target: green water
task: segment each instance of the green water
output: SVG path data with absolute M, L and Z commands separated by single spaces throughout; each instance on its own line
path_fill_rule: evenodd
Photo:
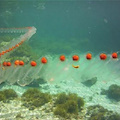
M 1 113 L 0 120 L 4 118 L 12 119 L 16 120 L 15 116 L 19 117 L 24 116 L 23 118 L 32 119 L 31 116 L 35 119 L 34 116 L 41 120 L 45 120 L 47 119 L 54 120 L 53 110 L 47 114 L 45 112 L 44 116 L 41 116 L 41 109 L 34 109 L 37 111 L 32 111 L 33 115 L 30 116 L 32 107 L 28 104 L 24 104 L 23 106 L 26 107 L 25 112 L 20 110 L 24 110 L 21 105 L 21 95 L 29 88 L 35 88 L 39 89 L 43 93 L 49 92 L 52 96 L 52 102 L 55 101 L 55 94 L 64 92 L 67 93 L 75 93 L 79 96 L 83 98 L 85 102 L 84 111 L 88 110 L 84 116 L 84 120 L 89 120 L 94 119 L 90 112 L 95 112 L 93 111 L 89 111 L 88 106 L 97 105 L 101 105 L 105 108 L 114 112 L 120 113 L 120 91 L 120 77 L 119 73 L 120 69 L 119 48 L 120 40 L 120 18 L 119 14 L 120 8 L 120 1 L 97 0 L 69 0 L 49 0 L 45 1 L 41 0 L 0 0 L 0 28 L 8 28 L 15 28 L 13 29 L 7 29 L 12 31 L 8 32 L 4 29 L 3 34 L 0 29 L 0 51 L 2 48 L 8 49 L 7 44 L 8 46 L 9 42 L 12 47 L 12 41 L 17 40 L 15 44 L 23 38 L 19 39 L 23 33 L 17 33 L 16 28 L 23 28 L 24 33 L 30 32 L 28 29 L 24 30 L 24 27 L 34 26 L 36 28 L 33 35 L 28 42 L 25 42 L 17 48 L 7 54 L 1 56 L 0 61 L 1 64 L 0 69 L 0 105 Z M 14 89 L 16 93 L 20 98 L 20 99 L 10 100 L 4 101 L 7 97 L 7 92 L 1 91 L 8 88 Z M 35 94 L 31 94 L 30 98 L 37 101 L 36 104 L 41 99 L 40 94 L 37 90 L 33 90 Z M 25 64 L 24 67 L 16 66 L 14 65 L 14 61 L 18 59 L 19 60 L 23 60 Z M 107 60 L 101 60 L 99 56 L 101 52 L 105 52 L 107 56 Z M 10 61 L 12 65 L 8 69 L 8 67 L 2 65 L 2 61 Z M 118 59 L 111 59 L 111 52 L 118 52 Z M 47 64 L 42 64 L 40 60 L 44 55 L 48 60 Z M 92 60 L 87 60 L 85 55 L 89 52 L 93 53 L 92 54 Z M 73 61 L 72 56 L 76 54 L 80 57 L 80 61 Z M 66 58 L 64 62 L 59 61 L 60 54 L 64 54 Z M 37 63 L 37 67 L 31 67 L 30 62 L 34 59 Z M 119 120 L 120 116 L 114 116 L 108 119 L 110 120 Z M 102 109 L 98 112 L 98 116 L 102 114 L 101 112 L 106 110 Z M 78 70 L 72 66 L 78 66 L 79 65 Z M 9 109 L 10 105 L 13 105 L 10 112 Z M 16 108 L 19 108 L 18 112 L 21 114 L 17 114 Z M 10 99 L 12 95 L 9 94 L 8 97 Z M 54 109 L 55 104 L 52 104 Z M 35 91 L 38 92 L 36 96 Z M 37 98 L 34 99 L 33 95 Z M 7 107 L 3 108 L 8 105 L 8 110 Z M 51 118 L 51 112 L 53 116 Z M 42 94 L 44 97 L 47 96 Z M 75 120 L 80 120 L 79 118 Z M 100 108 L 99 106 L 95 107 Z M 16 105 L 17 107 L 13 106 Z
M 34 49 L 38 54 L 49 54 L 64 53 L 69 54 L 73 51 L 78 50 L 83 51 L 81 52 L 91 51 L 95 53 L 98 53 L 102 51 L 108 52 L 115 51 L 119 51 L 119 43 L 120 33 L 119 35 L 120 27 L 120 19 L 119 15 L 120 7 L 120 2 L 118 1 L 106 1 L 100 0 L 102 1 L 88 0 L 84 1 L 82 0 L 72 1 L 74 0 L 66 1 L 68 0 L 62 1 L 51 1 L 39 1 L 41 0 L 35 1 L 32 0 L 28 1 L 21 1 L 23 0 L 17 1 L 18 0 L 10 1 L 5 0 L 7 1 L 0 1 L 0 27 L 20 27 L 33 26 L 37 28 L 37 32 L 31 39 L 29 43 Z

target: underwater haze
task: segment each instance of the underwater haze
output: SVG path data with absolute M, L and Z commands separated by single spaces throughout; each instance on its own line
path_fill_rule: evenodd
M 120 18 L 119 14 L 120 8 L 120 1 L 114 0 L 116 1 L 97 0 L 99 1 L 93 0 L 88 0 L 84 1 L 82 0 L 72 1 L 74 0 L 66 1 L 68 0 L 62 1 L 54 1 L 40 1 L 42 0 L 34 1 L 33 0 L 27 1 L 20 0 L 20 1 L 15 0 L 11 1 L 7 1 L 1 0 L 0 3 L 0 27 L 18 27 L 33 26 L 37 28 L 37 32 L 34 36 L 30 41 L 30 44 L 38 54 L 40 54 L 37 49 L 42 50 L 42 54 L 53 53 L 53 54 L 60 53 L 64 53 L 69 54 L 73 51 L 78 50 L 83 52 L 90 51 L 95 52 L 93 53 L 98 53 L 102 51 L 108 52 L 119 51 L 120 37 L 119 30 L 120 32 Z M 43 50 L 45 47 L 47 49 Z
M 120 0 L 0 0 L 0 120 L 120 120 L 120 26 Z

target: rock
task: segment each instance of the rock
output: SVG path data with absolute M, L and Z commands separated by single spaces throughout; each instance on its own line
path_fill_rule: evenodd
M 97 81 L 97 77 L 94 77 L 90 79 L 83 82 L 81 83 L 88 87 L 90 87 L 96 83 Z
M 34 87 L 40 87 L 39 84 L 45 84 L 47 82 L 45 80 L 41 78 L 38 78 L 36 79 L 27 86 Z
M 120 86 L 119 86 L 115 84 L 114 84 L 110 86 L 107 92 L 109 94 L 107 94 L 109 98 L 113 99 L 117 101 L 120 101 Z

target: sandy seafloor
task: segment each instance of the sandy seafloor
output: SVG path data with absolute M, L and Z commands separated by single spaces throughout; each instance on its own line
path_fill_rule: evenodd
M 45 70 L 43 76 L 45 77 L 46 75 L 46 79 L 50 79 L 46 82 L 48 83 L 41 84 L 37 83 L 39 84 L 38 90 L 39 89 L 43 92 L 50 92 L 51 94 L 55 94 L 64 92 L 69 93 L 75 93 L 79 95 L 77 96 L 83 97 L 85 101 L 85 108 L 92 105 L 100 105 L 107 109 L 120 114 L 120 103 L 108 98 L 107 95 L 102 95 L 101 92 L 102 89 L 108 90 L 109 86 L 113 85 L 114 84 L 120 85 L 119 66 L 119 60 L 115 61 L 110 58 L 110 60 L 108 57 L 108 61 L 101 61 L 98 56 L 90 61 L 88 61 L 82 56 L 78 62 L 73 62 L 72 59 L 68 59 L 64 62 L 59 61 L 59 57 L 57 55 L 57 58 L 53 60 L 48 58 L 49 60 L 47 66 L 42 65 L 44 70 Z M 20 113 L 23 118 L 27 120 L 37 120 L 35 119 L 44 120 L 58 120 L 60 119 L 53 115 L 53 112 L 51 112 L 45 113 L 53 106 L 49 103 L 48 103 L 39 108 L 33 110 L 29 110 L 29 109 L 22 106 L 20 105 L 22 104 L 20 100 L 16 101 L 17 100 L 13 100 L 8 103 L 3 103 L 1 102 L 0 106 L 1 104 L 0 120 L 12 120 L 16 119 L 16 115 Z M 23 87 L 18 85 L 3 85 L 3 87 L 1 83 L 1 90 L 11 88 L 15 90 L 20 97 L 28 88 L 32 88 L 28 85 Z M 97 82 L 93 85 L 90 87 L 85 86 L 82 82 L 84 82 L 81 77 L 85 75 L 90 78 L 97 77 Z M 72 68 L 72 63 L 76 65 L 80 63 L 80 69 L 76 69 Z M 41 75 L 42 73 L 42 69 L 38 65 L 36 69 L 32 72 L 36 73 L 36 70 L 41 69 L 40 73 L 34 75 Z M 81 120 L 87 120 L 87 118 L 81 118 Z M 56 79 L 51 81 L 52 77 Z M 85 111 L 83 111 L 84 115 Z M 26 74 L 26 71 L 22 71 L 25 72 Z
M 109 110 L 111 110 L 115 112 L 120 113 L 120 102 L 116 102 L 112 100 L 108 99 L 106 95 L 101 95 L 100 93 L 102 88 L 108 89 L 108 87 L 116 82 L 116 83 L 120 84 L 117 79 L 116 80 L 108 82 L 102 82 L 98 80 L 97 83 L 90 88 L 85 86 L 81 83 L 77 83 L 76 85 L 76 82 L 72 80 L 64 82 L 64 81 L 59 83 L 59 85 L 57 84 L 49 83 L 40 85 L 42 91 L 45 92 L 49 92 L 52 94 L 54 94 L 64 92 L 69 93 L 67 92 L 76 93 L 80 96 L 83 97 L 86 103 L 85 102 L 85 107 L 92 105 L 98 105 L 98 104 Z M 21 101 L 19 104 L 18 102 L 14 100 L 8 105 L 3 105 L 8 109 L 1 111 L 1 118 L 0 120 L 4 120 L 4 118 L 6 118 L 5 120 L 9 120 L 16 119 L 14 115 L 17 113 L 21 112 L 25 118 L 23 119 L 29 120 L 27 119 L 33 120 L 37 120 L 37 117 L 35 116 L 38 116 L 38 119 L 43 120 L 59 120 L 59 118 L 55 117 L 51 112 L 46 114 L 46 113 L 43 112 L 45 111 L 41 111 L 42 107 L 43 107 L 47 108 L 47 104 L 46 104 L 39 109 L 41 110 L 35 109 L 34 111 L 30 111 L 26 108 L 25 107 L 21 107 Z M 6 85 L 2 87 L 2 89 L 6 89 L 11 88 L 15 90 L 18 94 L 18 95 L 22 95 L 22 93 L 24 93 L 28 87 L 21 87 L 17 85 L 11 85 L 13 86 Z M 10 112 L 5 112 L 5 111 L 9 111 Z M 92 95 L 92 99 L 90 99 L 91 97 Z M 8 119 L 7 118 L 8 115 Z M 40 117 L 41 115 L 41 119 Z M 2 107 L 2 104 L 1 105 Z

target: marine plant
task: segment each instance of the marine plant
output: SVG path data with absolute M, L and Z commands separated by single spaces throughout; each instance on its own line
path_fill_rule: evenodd
M 0 101 L 4 101 L 13 99 L 17 97 L 18 96 L 16 92 L 12 89 L 6 89 L 2 91 L 0 91 Z
M 67 118 L 67 111 L 61 107 L 57 106 L 54 111 L 54 114 L 57 115 L 58 115 L 65 118 L 66 116 Z
M 109 116 L 108 119 L 109 120 L 120 120 L 120 114 L 116 113 L 114 113 L 114 114 Z
M 6 99 L 13 99 L 17 97 L 18 96 L 16 92 L 12 89 L 7 89 L 3 90 L 3 92 L 4 96 L 5 94 Z
M 67 101 L 68 97 L 65 93 L 59 93 L 61 94 L 57 94 L 57 98 L 55 102 L 55 104 L 63 104 Z
M 120 120 L 120 115 L 117 113 L 113 113 L 115 112 L 110 111 L 99 105 L 92 105 L 94 106 L 90 106 L 87 108 L 87 112 L 86 115 L 91 116 L 87 119 L 90 120 Z
M 0 91 L 0 101 L 5 101 L 6 98 L 5 97 L 2 91 Z
M 28 89 L 26 92 L 25 91 L 21 97 L 23 102 L 23 105 L 29 108 L 30 110 L 32 106 L 33 110 L 34 108 L 39 107 L 50 101 L 52 97 L 49 93 L 43 93 L 36 88 L 32 88 Z
M 78 94 L 70 93 L 68 95 L 64 93 L 61 93 L 57 95 L 57 98 L 55 102 L 56 107 L 54 111 L 54 114 L 57 115 L 61 116 L 62 117 L 66 117 L 70 116 L 74 114 L 74 115 L 78 115 L 78 110 L 79 112 L 84 105 L 84 101 L 83 98 L 82 98 L 78 96 L 76 95 Z

